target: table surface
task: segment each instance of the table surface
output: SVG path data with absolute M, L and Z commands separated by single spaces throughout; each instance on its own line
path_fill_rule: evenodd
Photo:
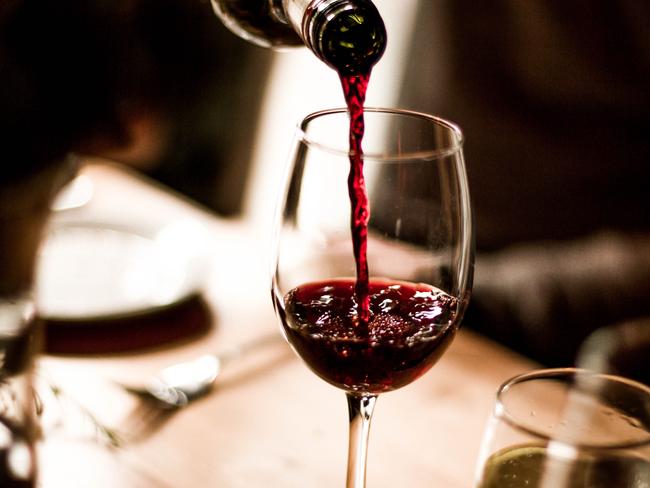
M 92 182 L 93 198 L 84 208 L 98 214 L 112 213 L 138 221 L 178 222 L 189 219 L 202 225 L 210 239 L 202 291 L 214 317 L 213 327 L 201 337 L 149 351 L 107 355 L 44 355 L 37 363 L 37 379 L 44 403 L 42 423 L 43 439 L 39 446 L 40 484 L 43 488 L 66 487 L 330 487 L 344 486 L 347 449 L 347 410 L 344 393 L 315 377 L 281 340 L 226 367 L 214 391 L 183 409 L 172 411 L 156 410 L 122 388 L 117 383 L 139 384 L 161 367 L 247 341 L 262 334 L 280 332 L 270 304 L 267 261 L 268 239 L 245 222 L 220 219 L 170 191 L 118 166 L 96 162 L 83 168 L 82 174 Z M 368 487 L 471 487 L 474 468 L 485 423 L 489 416 L 496 387 L 509 377 L 534 368 L 535 364 L 464 328 L 441 360 L 429 373 L 404 389 L 379 396 L 370 434 L 367 481 Z

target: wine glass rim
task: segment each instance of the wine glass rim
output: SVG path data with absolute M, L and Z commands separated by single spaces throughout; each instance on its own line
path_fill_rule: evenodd
M 538 369 L 512 377 L 500 385 L 496 394 L 495 415 L 515 429 L 544 441 L 562 444 L 566 443 L 577 449 L 606 450 L 630 449 L 650 445 L 650 434 L 646 435 L 643 439 L 616 443 L 593 443 L 567 442 L 552 437 L 541 429 L 536 429 L 525 425 L 509 412 L 504 402 L 504 397 L 513 386 L 536 379 L 549 379 L 581 375 L 596 377 L 626 385 L 637 389 L 650 396 L 650 387 L 635 380 L 611 374 L 603 373 L 581 368 L 565 367 L 567 368 L 554 368 Z
M 390 114 L 426 120 L 445 128 L 455 135 L 454 142 L 443 148 L 427 150 L 410 151 L 399 154 L 377 153 L 363 151 L 363 160 L 384 161 L 401 161 L 418 160 L 423 161 L 439 159 L 458 152 L 463 147 L 464 137 L 461 128 L 456 124 L 443 118 L 425 113 L 406 109 L 374 107 L 364 107 L 364 113 Z M 306 115 L 298 124 L 296 128 L 296 138 L 303 143 L 330 153 L 347 157 L 353 155 L 353 151 L 337 149 L 314 139 L 307 134 L 306 125 L 313 120 L 329 115 L 347 113 L 348 109 L 343 107 L 320 110 Z

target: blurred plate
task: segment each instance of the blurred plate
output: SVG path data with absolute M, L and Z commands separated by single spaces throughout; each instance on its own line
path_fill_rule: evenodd
M 194 222 L 185 221 L 165 226 L 153 232 L 145 232 L 117 224 L 92 222 L 68 222 L 55 224 L 47 235 L 40 256 L 36 279 L 36 298 L 40 315 L 46 319 L 61 321 L 88 321 L 122 317 L 154 311 L 184 300 L 197 293 L 202 284 L 203 256 L 201 250 L 204 239 L 202 227 Z

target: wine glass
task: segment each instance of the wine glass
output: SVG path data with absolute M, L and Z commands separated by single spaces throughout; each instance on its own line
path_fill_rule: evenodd
M 469 298 L 473 266 L 472 216 L 462 149 L 462 133 L 454 124 L 432 116 L 403 110 L 366 109 L 363 155 L 349 151 L 349 117 L 346 109 L 332 109 L 308 115 L 299 125 L 277 213 L 272 293 L 276 312 L 282 324 L 284 336 L 308 367 L 322 379 L 346 392 L 349 410 L 350 428 L 347 487 L 365 487 L 366 459 L 369 426 L 377 395 L 405 386 L 429 370 L 452 342 Z M 352 165 L 362 162 L 363 172 L 351 171 Z
M 535 371 L 510 379 L 499 388 L 493 413 L 485 432 L 476 474 L 476 488 L 640 488 L 650 486 L 650 387 L 627 378 L 573 368 L 561 368 Z

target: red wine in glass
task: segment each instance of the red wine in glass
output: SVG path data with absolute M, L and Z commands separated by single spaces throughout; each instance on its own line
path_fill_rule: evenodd
M 457 299 L 429 285 L 374 279 L 370 280 L 368 288 L 369 319 L 363 332 L 358 327 L 358 313 L 355 290 L 355 279 L 340 279 L 305 284 L 290 291 L 285 297 L 283 313 L 281 317 L 290 342 L 313 371 L 328 382 L 347 391 L 375 394 L 391 391 L 410 383 L 430 369 L 437 361 L 451 342 L 457 329 L 456 322 Z

